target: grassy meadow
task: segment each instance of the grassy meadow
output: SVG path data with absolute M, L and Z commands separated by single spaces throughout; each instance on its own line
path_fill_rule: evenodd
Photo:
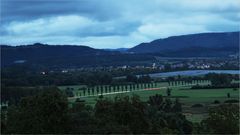
M 111 88 L 111 93 L 107 92 L 106 94 L 104 88 L 103 91 L 103 96 L 112 99 L 117 95 L 121 95 L 124 96 L 126 95 L 131 96 L 135 94 L 139 96 L 142 101 L 146 101 L 150 98 L 148 97 L 155 95 L 155 94 L 159 94 L 165 97 L 167 97 L 167 88 L 171 88 L 171 96 L 168 97 L 172 99 L 173 102 L 177 97 L 179 99 L 182 104 L 183 112 L 187 118 L 193 122 L 199 122 L 204 118 L 207 116 L 207 112 L 209 108 L 218 105 L 218 103 L 213 103 L 216 102 L 223 103 L 227 100 L 231 100 L 234 99 L 238 100 L 239 96 L 239 89 L 235 90 L 231 88 L 215 89 L 191 89 L 191 85 L 196 85 L 194 84 L 181 85 L 173 86 L 169 86 L 170 85 L 166 82 L 161 83 L 153 84 L 153 88 L 141 88 L 133 90 L 129 90 L 129 85 L 126 90 L 124 86 L 122 92 L 121 86 L 119 90 L 120 91 L 116 90 L 113 93 L 113 88 Z M 79 98 L 80 99 L 85 100 L 86 104 L 91 105 L 95 105 L 96 101 L 100 94 L 96 95 L 96 88 L 94 88 L 95 93 L 93 96 L 91 91 L 89 96 L 87 92 L 86 91 L 85 96 L 78 96 L 77 93 L 81 92 L 82 94 L 81 88 L 86 86 L 82 85 L 79 85 L 75 86 L 60 86 L 58 87 L 62 90 L 66 90 L 64 89 L 69 88 L 73 89 L 74 97 L 69 97 L 69 101 L 70 103 L 75 101 Z M 206 85 L 210 83 L 208 82 L 201 82 L 203 83 L 199 83 L 199 85 Z M 195 107 L 193 106 L 197 104 L 201 104 Z M 230 97 L 227 96 L 228 92 L 230 95 Z

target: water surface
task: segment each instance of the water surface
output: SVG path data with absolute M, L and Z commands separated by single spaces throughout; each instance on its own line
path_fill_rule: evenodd
M 188 70 L 184 71 L 180 71 L 168 72 L 157 73 L 149 74 L 150 77 L 163 77 L 178 76 L 178 75 L 185 76 L 193 76 L 204 75 L 210 73 L 216 73 L 221 74 L 219 73 L 232 74 L 240 74 L 240 71 L 238 70 Z

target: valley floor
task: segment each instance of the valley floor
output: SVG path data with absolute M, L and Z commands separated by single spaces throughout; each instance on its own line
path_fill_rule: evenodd
M 150 96 L 154 96 L 155 94 L 159 94 L 165 97 L 169 97 L 167 95 L 167 88 L 171 88 L 171 96 L 169 96 L 174 102 L 177 97 L 183 105 L 182 104 L 183 109 L 183 113 L 187 118 L 193 122 L 199 122 L 207 116 L 208 109 L 214 106 L 216 106 L 220 103 L 223 103 L 228 100 L 238 100 L 239 98 L 239 89 L 226 88 L 220 89 L 191 89 L 191 85 L 183 86 L 182 85 L 178 86 L 170 86 L 169 87 L 167 83 L 159 83 L 153 88 L 147 89 L 140 89 L 132 91 L 128 90 L 126 91 L 122 91 L 107 93 L 103 93 L 102 95 L 107 98 L 113 99 L 116 95 L 126 95 L 131 96 L 135 94 L 139 96 L 141 100 L 146 101 L 148 100 Z M 88 104 L 94 106 L 96 102 L 97 98 L 102 94 L 90 95 L 92 94 L 88 95 L 86 93 L 86 96 L 82 96 L 80 97 L 75 95 L 74 97 L 70 97 L 68 98 L 70 102 L 70 103 L 76 101 L 76 99 L 78 99 L 85 100 L 86 104 Z M 59 88 L 63 90 L 67 87 L 70 87 L 76 89 L 76 92 L 81 86 L 60 86 Z M 230 97 L 227 96 L 228 92 L 230 95 Z M 207 85 L 205 84 L 200 84 L 203 85 Z

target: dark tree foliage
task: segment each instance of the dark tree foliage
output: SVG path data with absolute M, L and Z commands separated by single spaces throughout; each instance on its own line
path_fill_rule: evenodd
M 206 130 L 202 132 L 208 133 L 210 132 L 214 134 L 239 134 L 239 105 L 235 104 L 224 104 L 217 107 L 213 108 L 209 110 L 209 117 L 205 120 L 202 121 L 202 126 L 201 128 Z
M 68 131 L 64 133 L 77 134 L 91 134 L 96 133 L 96 132 L 98 128 L 96 124 L 95 125 L 96 121 L 94 117 L 94 112 L 92 107 L 87 105 L 86 106 L 84 102 L 78 102 L 74 103 L 72 108 L 69 109 L 69 114 L 68 112 L 69 118 L 69 120 Z
M 94 87 L 93 86 L 91 89 L 92 93 L 93 96 L 95 91 Z
M 169 88 L 167 88 L 167 92 L 166 90 L 167 96 L 171 96 L 171 91 L 173 91 Z
M 138 91 L 139 87 L 139 83 L 136 84 L 136 88 Z
M 8 111 L 7 130 L 8 133 L 33 134 L 39 133 L 37 134 L 45 133 L 49 134 L 54 133 L 63 133 L 67 130 L 68 120 L 67 112 L 68 110 L 68 104 L 66 96 L 61 93 L 58 89 L 54 88 L 49 88 L 43 92 L 38 95 L 30 97 L 26 97 L 22 99 L 19 105 L 14 107 L 14 106 L 10 107 Z
M 113 92 L 117 91 L 116 90 L 116 86 L 114 84 L 113 88 Z
M 3 68 L 1 76 L 2 77 L 1 84 L 2 84 L 7 87 L 8 86 L 39 86 L 60 85 L 72 85 L 85 84 L 89 86 L 101 85 L 105 85 L 113 83 L 112 82 L 112 75 L 109 73 L 101 71 L 99 72 L 77 72 L 71 73 L 72 72 L 67 73 L 55 72 L 51 73 L 43 69 L 39 71 L 35 71 L 24 66 L 24 69 L 23 67 L 9 68 Z M 44 73 L 46 74 L 41 74 L 42 71 L 46 72 Z
M 73 91 L 72 90 L 67 88 L 65 91 L 65 94 L 69 97 L 74 97 Z
M 113 98 L 105 98 L 101 95 L 97 100 L 95 106 L 86 105 L 84 99 L 78 98 L 75 102 L 68 106 L 67 96 L 55 87 L 51 87 L 44 90 L 37 95 L 23 98 L 19 104 L 10 106 L 5 113 L 1 113 L 1 133 L 14 134 L 189 134 L 193 133 L 193 128 L 196 133 L 203 134 L 209 133 L 218 134 L 239 134 L 239 106 L 235 104 L 227 104 L 214 108 L 209 111 L 209 117 L 198 125 L 193 127 L 193 124 L 186 119 L 182 112 L 182 106 L 178 98 L 174 102 L 169 98 L 165 98 L 161 95 L 150 96 L 148 101 L 144 102 L 140 100 L 139 96 L 135 95 L 131 96 L 132 97 L 120 95 Z
M 146 115 L 144 113 L 145 105 L 140 101 L 139 97 L 133 96 L 132 98 L 126 97 L 122 97 L 116 96 L 118 97 L 115 97 L 114 101 L 106 99 L 100 99 L 95 106 L 95 115 L 99 122 L 98 124 L 103 133 L 142 133 L 147 132 L 148 126 L 147 120 L 144 115 Z
M 103 93 L 103 86 L 100 86 L 100 91 L 102 95 Z
M 110 85 L 109 88 L 108 87 L 109 90 L 109 94 L 110 92 L 111 94 L 112 88 Z
M 86 90 L 85 86 L 82 90 L 83 92 L 83 96 L 86 96 Z
M 99 94 L 99 86 L 96 87 L 97 94 Z
M 132 85 L 133 90 L 137 89 L 136 88 L 135 84 Z
M 125 85 L 125 89 L 127 92 L 128 88 L 128 85 Z
M 118 93 L 120 90 L 120 86 L 119 85 L 116 86 L 117 88 Z
M 150 96 L 148 102 L 150 105 L 148 109 L 148 117 L 150 118 L 152 126 L 151 127 L 151 131 L 150 133 L 172 134 L 190 134 L 192 131 L 192 123 L 186 120 L 185 116 L 181 114 L 181 105 L 177 99 L 173 104 L 172 101 L 169 99 L 162 99 L 164 98 L 160 95 Z
M 34 95 L 43 90 L 43 89 L 36 87 L 32 88 L 18 87 L 8 87 L 2 86 L 1 89 L 1 102 L 4 103 L 8 101 L 10 105 L 11 104 L 17 104 L 23 96 L 24 97 Z
M 138 79 L 135 75 L 130 74 L 126 76 L 126 81 L 128 82 L 132 82 L 137 83 Z
M 231 85 L 231 82 L 233 78 L 233 76 L 228 74 L 219 74 L 212 73 L 208 74 L 204 77 L 210 80 L 212 85 L 215 86 L 227 86 Z
M 150 83 L 152 80 L 150 76 L 148 75 L 143 75 L 139 77 L 138 80 L 139 83 Z
M 182 112 L 182 106 L 178 98 L 176 98 L 175 102 L 172 108 L 175 112 Z
M 108 86 L 105 86 L 104 89 L 105 89 L 105 93 L 109 92 L 108 91 Z

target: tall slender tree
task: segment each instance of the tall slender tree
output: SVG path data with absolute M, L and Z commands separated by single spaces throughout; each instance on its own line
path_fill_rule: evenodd
M 100 90 L 102 96 L 103 93 L 103 86 L 100 86 Z
M 116 86 L 114 84 L 113 86 L 113 92 L 117 91 L 116 90 Z
M 131 84 L 129 85 L 130 91 L 132 91 L 132 85 Z
M 83 93 L 84 97 L 86 94 L 86 90 L 87 89 L 83 88 Z
M 109 92 L 108 91 L 108 86 L 103 87 L 105 88 L 105 93 Z
M 167 96 L 171 96 L 171 89 L 169 88 L 167 88 Z
M 99 94 L 99 86 L 96 87 L 97 95 Z
M 157 87 L 157 82 L 155 82 L 155 87 Z
M 95 91 L 94 87 L 91 87 L 92 94 L 93 96 Z
M 147 85 L 148 89 L 149 88 L 151 87 L 149 82 Z
M 137 90 L 139 90 L 139 83 L 137 83 L 136 86 Z
M 145 82 L 144 84 L 144 88 L 146 89 L 147 88 L 147 84 Z
M 112 88 L 110 84 L 108 89 L 109 91 L 110 94 L 112 89 L 110 88 Z
M 118 93 L 120 90 L 120 86 L 119 85 L 116 86 L 117 88 Z
M 89 87 L 88 86 L 87 90 L 89 97 L 91 92 Z

